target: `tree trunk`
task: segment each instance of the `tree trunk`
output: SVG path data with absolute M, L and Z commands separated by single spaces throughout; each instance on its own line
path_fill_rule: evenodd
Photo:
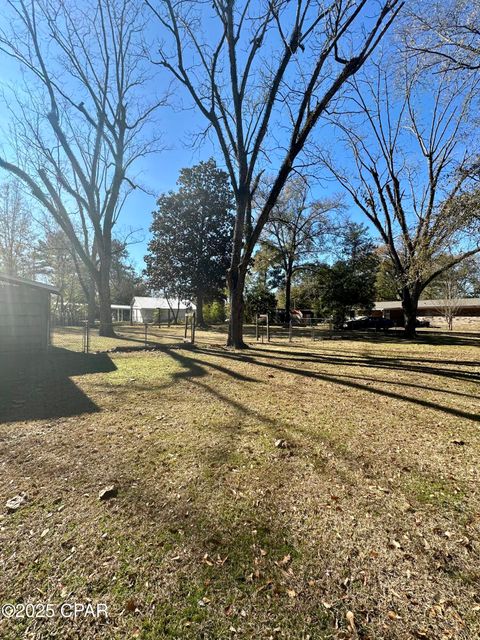
M 200 294 L 198 294 L 196 300 L 196 322 L 197 326 L 201 327 L 205 327 L 206 325 L 205 324 L 203 312 L 203 307 L 204 303 L 203 300 L 203 296 Z
M 243 339 L 243 316 L 244 300 L 243 296 L 244 286 L 244 275 L 240 273 L 238 266 L 236 270 L 230 269 L 228 276 L 229 288 L 230 316 L 227 346 L 242 349 L 248 348 Z
M 100 324 L 99 335 L 103 337 L 115 337 L 112 320 L 111 299 L 109 276 L 110 276 L 110 269 L 105 267 L 107 266 L 102 264 L 101 263 L 100 268 L 98 288 L 100 316 Z
M 243 242 L 244 244 L 245 223 L 248 205 L 249 195 L 249 190 L 242 175 L 241 185 L 237 194 L 236 211 L 236 217 L 234 229 L 232 255 L 231 264 L 227 276 L 227 281 L 229 289 L 230 312 L 229 329 L 227 345 L 236 348 L 241 349 L 248 348 L 243 339 L 243 318 L 244 298 L 243 299 L 246 270 L 241 262 Z M 249 263 L 250 256 L 243 256 L 245 265 Z
M 419 293 L 410 291 L 406 286 L 402 293 L 402 305 L 404 313 L 405 322 L 404 335 L 407 338 L 416 338 L 416 329 L 418 305 Z

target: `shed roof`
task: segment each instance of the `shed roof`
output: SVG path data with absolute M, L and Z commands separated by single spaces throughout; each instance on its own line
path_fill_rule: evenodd
M 375 310 L 402 309 L 402 304 L 400 300 L 394 301 L 380 301 L 375 303 Z M 461 298 L 455 300 L 455 305 L 459 307 L 480 307 L 480 298 Z M 419 311 L 426 308 L 437 308 L 445 305 L 445 300 L 437 299 L 439 300 L 419 300 L 418 307 Z
M 56 288 L 46 283 L 39 282 L 32 280 L 18 277 L 3 273 L 0 273 L 0 282 L 4 282 L 8 284 L 27 286 L 32 288 L 36 288 L 48 291 L 54 294 L 60 294 L 60 291 Z
M 132 304 L 133 308 L 150 309 L 177 309 L 184 310 L 188 308 L 196 309 L 196 306 L 192 303 L 186 300 L 170 299 L 163 297 L 134 297 Z

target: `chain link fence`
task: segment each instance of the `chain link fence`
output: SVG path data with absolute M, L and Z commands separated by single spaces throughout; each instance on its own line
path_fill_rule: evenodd
M 309 317 L 301 321 L 292 319 L 288 323 L 280 324 L 272 324 L 269 314 L 258 314 L 255 319 L 254 332 L 256 342 L 263 342 L 287 341 L 290 343 L 300 341 L 313 341 L 325 339 L 333 337 L 335 332 L 334 323 L 332 318 Z
M 101 336 L 99 323 L 90 323 L 85 320 L 78 321 L 74 324 L 68 325 L 59 318 L 52 317 L 50 332 L 50 345 L 56 348 L 85 353 L 94 353 L 116 351 L 138 350 L 172 344 L 185 343 L 193 344 L 195 341 L 196 321 L 195 313 L 186 315 L 184 323 L 173 324 L 160 326 L 152 323 L 139 324 L 121 323 L 114 323 L 113 327 L 115 336 Z

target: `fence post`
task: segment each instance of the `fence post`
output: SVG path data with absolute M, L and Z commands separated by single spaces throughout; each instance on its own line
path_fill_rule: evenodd
M 195 339 L 196 319 L 196 313 L 195 310 L 192 314 L 191 325 L 191 343 L 194 344 L 195 344 Z
M 269 314 L 267 311 L 266 318 L 266 328 L 267 338 L 267 342 L 270 342 L 270 336 L 269 319 Z
M 289 342 L 292 342 L 292 320 L 290 320 L 289 323 Z
M 259 338 L 259 334 L 258 319 L 258 312 L 255 317 L 255 333 L 256 339 L 258 342 Z
M 162 309 L 158 308 L 158 326 L 160 329 L 161 325 L 161 310 Z
M 89 335 L 90 329 L 88 320 L 87 320 L 85 321 L 84 321 L 83 342 L 83 352 L 87 354 L 89 353 L 90 346 L 89 341 Z
M 144 340 L 145 346 L 147 346 L 148 338 L 148 324 L 146 323 L 144 323 Z
M 313 341 L 315 341 L 315 329 L 312 321 L 311 328 L 312 326 L 311 333 L 312 331 L 312 336 L 311 336 Z
M 168 308 L 167 311 L 167 318 L 168 326 L 170 329 L 171 324 L 170 315 L 170 308 Z
M 188 330 L 188 316 L 186 311 L 185 314 L 185 321 L 184 336 L 184 340 L 188 339 L 187 338 Z

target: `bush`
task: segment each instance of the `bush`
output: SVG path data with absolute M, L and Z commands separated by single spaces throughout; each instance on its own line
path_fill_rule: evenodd
M 225 308 L 225 304 L 220 301 L 212 301 L 214 302 L 205 305 L 203 311 L 204 319 L 207 324 L 218 324 L 224 322 L 226 318 Z

